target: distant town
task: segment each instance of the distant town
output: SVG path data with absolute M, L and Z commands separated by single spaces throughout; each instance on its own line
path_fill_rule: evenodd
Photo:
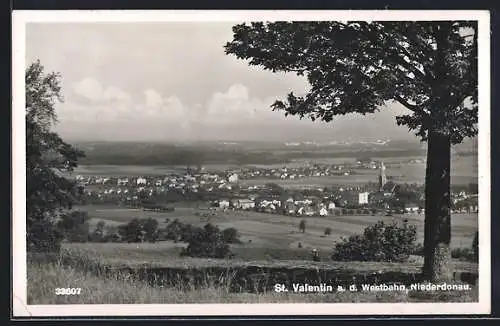
M 164 211 L 173 210 L 173 203 L 183 201 L 204 202 L 203 208 L 210 210 L 253 210 L 273 214 L 282 214 L 296 216 L 318 216 L 360 214 L 387 214 L 424 213 L 424 185 L 395 182 L 388 172 L 388 167 L 381 161 L 368 160 L 342 165 L 310 164 L 304 167 L 259 168 L 251 167 L 221 171 L 208 171 L 202 166 L 194 168 L 186 167 L 185 173 L 174 173 L 162 176 L 75 176 L 82 189 L 82 204 L 117 204 L 127 207 L 155 211 Z M 352 175 L 363 169 L 378 169 L 378 179 L 363 185 L 340 185 L 320 187 L 306 187 L 291 189 L 285 189 L 272 181 L 277 180 L 299 180 L 300 178 L 342 176 Z M 452 213 L 478 213 L 477 185 L 470 184 L 462 187 L 453 187 L 452 198 Z M 260 184 L 248 184 L 248 180 L 266 180 Z

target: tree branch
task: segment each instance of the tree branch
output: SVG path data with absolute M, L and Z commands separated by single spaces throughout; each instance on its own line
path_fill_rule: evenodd
M 399 95 L 395 95 L 394 99 L 400 103 L 411 111 L 418 113 L 424 116 L 426 116 L 429 114 L 419 107 L 419 106 L 411 104 L 409 102 Z

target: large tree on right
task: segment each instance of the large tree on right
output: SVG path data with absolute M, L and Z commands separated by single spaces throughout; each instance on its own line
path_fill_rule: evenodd
M 274 72 L 291 72 L 307 78 L 310 88 L 306 95 L 300 96 L 290 93 L 285 101 L 279 100 L 272 105 L 274 110 L 284 110 L 285 114 L 330 122 L 334 116 L 350 113 L 373 113 L 385 107 L 385 103 L 395 101 L 406 107 L 412 113 L 396 117 L 397 125 L 405 125 L 424 141 L 428 142 L 425 184 L 425 260 L 423 270 L 427 279 L 433 280 L 450 279 L 452 274 L 450 267 L 451 258 L 450 181 L 451 146 L 477 134 L 478 111 L 477 102 L 477 22 L 462 21 L 396 22 L 342 22 L 322 21 L 318 22 L 259 22 L 235 25 L 233 29 L 233 40 L 225 45 L 226 53 L 248 61 L 248 65 L 255 65 Z

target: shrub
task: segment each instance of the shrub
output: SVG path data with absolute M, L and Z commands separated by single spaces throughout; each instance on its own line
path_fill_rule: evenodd
M 126 242 L 130 243 L 141 242 L 142 240 L 142 226 L 140 220 L 136 218 L 132 219 L 129 223 L 125 225 L 121 225 L 119 228 L 119 233 L 122 239 Z
M 148 219 L 144 219 L 140 220 L 141 225 L 142 229 L 144 232 L 144 239 L 145 241 L 155 243 L 159 235 L 157 231 L 158 226 L 158 222 L 156 219 L 150 218 L 146 218 Z
M 60 230 L 66 240 L 70 242 L 88 242 L 89 228 L 88 221 L 90 218 L 86 212 L 77 211 L 73 211 L 61 215 L 60 219 L 56 225 Z
M 64 233 L 58 227 L 48 220 L 39 220 L 34 222 L 29 221 L 30 225 L 28 229 L 26 240 L 27 240 L 27 251 L 32 252 L 59 252 L 61 247 L 61 243 L 64 238 Z
M 183 256 L 213 258 L 225 258 L 231 256 L 231 252 L 228 244 L 224 242 L 224 240 L 219 228 L 209 223 L 210 224 L 205 225 L 203 229 L 199 230 L 196 228 L 192 235 L 187 248 L 181 252 L 181 256 Z
M 401 225 L 396 222 L 389 224 L 385 224 L 382 220 L 375 224 L 367 227 L 362 235 L 353 235 L 336 244 L 332 258 L 333 260 L 342 261 L 373 261 L 402 262 L 406 261 L 415 248 L 414 243 L 416 239 L 416 226 L 410 225 L 406 221 Z
M 182 232 L 183 223 L 182 223 L 177 219 L 175 219 L 175 220 L 171 222 L 166 226 L 165 231 L 165 238 L 171 240 L 180 240 L 182 237 L 181 230 Z
M 239 234 L 237 229 L 235 228 L 227 228 L 222 231 L 222 236 L 225 243 L 233 244 L 234 243 L 241 243 L 241 241 L 239 239 Z
M 424 256 L 424 247 L 422 243 L 417 243 L 419 244 L 414 245 L 414 247 L 411 253 L 413 255 L 420 256 Z
M 451 252 L 451 257 L 455 259 L 465 260 L 470 261 L 474 261 L 474 253 L 472 249 L 470 248 L 453 248 Z
M 331 235 L 332 233 L 332 229 L 330 227 L 326 227 L 328 228 L 325 228 L 324 233 L 324 235 Z

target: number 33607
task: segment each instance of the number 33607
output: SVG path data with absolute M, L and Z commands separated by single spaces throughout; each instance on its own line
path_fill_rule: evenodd
M 81 288 L 56 288 L 55 290 L 55 294 L 58 295 L 79 295 L 81 291 Z

